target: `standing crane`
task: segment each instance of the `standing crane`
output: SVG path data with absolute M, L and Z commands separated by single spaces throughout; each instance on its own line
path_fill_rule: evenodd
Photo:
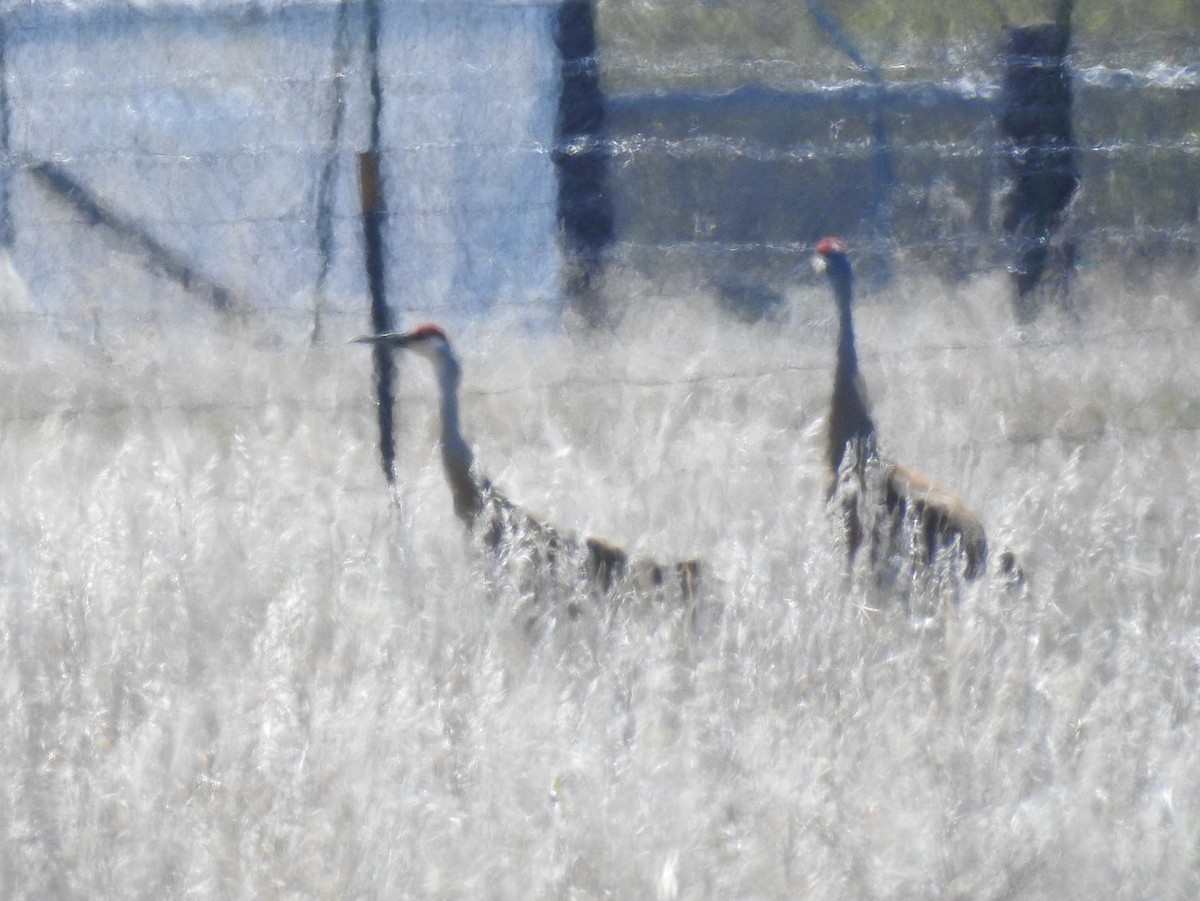
M 829 415 L 826 454 L 826 502 L 840 504 L 851 562 L 864 542 L 868 545 L 872 560 L 897 551 L 907 523 L 915 530 L 911 534 L 920 562 L 930 563 L 939 552 L 956 546 L 965 558 L 964 575 L 971 580 L 985 571 L 988 548 L 984 526 L 959 498 L 911 468 L 879 457 L 875 425 L 870 415 L 864 383 L 858 365 L 852 317 L 853 275 L 846 244 L 840 238 L 826 237 L 818 243 L 813 267 L 827 274 L 839 312 L 839 330 L 834 384 Z M 1011 556 L 1006 552 L 1001 562 L 1007 572 L 1016 568 Z
M 433 363 L 439 384 L 441 425 L 440 446 L 443 465 L 457 517 L 495 553 L 509 553 L 518 545 L 532 551 L 536 562 L 550 566 L 560 561 L 581 560 L 589 584 L 605 592 L 623 580 L 642 588 L 664 585 L 668 577 L 668 567 L 642 556 L 632 555 L 603 539 L 577 534 L 540 521 L 499 492 L 489 480 L 479 475 L 472 452 L 460 431 L 458 395 L 462 369 L 445 332 L 435 324 L 424 324 L 411 331 L 362 336 L 352 341 L 414 352 Z M 686 598 L 694 598 L 700 571 L 700 562 L 691 558 L 670 566 Z

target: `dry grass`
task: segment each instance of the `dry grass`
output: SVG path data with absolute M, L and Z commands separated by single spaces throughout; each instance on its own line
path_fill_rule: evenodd
M 367 354 L 336 342 L 318 350 L 284 347 L 242 333 L 108 334 L 94 347 L 28 333 L 5 350 L 1 621 L 0 894 L 10 898 L 867 898 L 1188 898 L 1200 892 L 1200 767 L 1195 700 L 1200 684 L 1200 479 L 1196 282 L 1122 289 L 1099 277 L 1085 285 L 1085 326 L 1049 319 L 1023 336 L 1009 327 L 997 283 L 955 292 L 914 282 L 862 300 L 859 338 L 885 449 L 962 491 L 1002 543 L 1024 555 L 1032 580 L 1021 592 L 990 579 L 964 588 L 942 573 L 901 590 L 846 576 L 819 501 L 818 440 L 831 371 L 832 309 L 819 285 L 795 289 L 790 322 L 750 327 L 719 318 L 703 299 L 642 297 L 614 336 L 530 335 L 496 322 L 454 327 L 466 365 L 464 423 L 489 474 L 531 509 L 665 557 L 700 553 L 715 576 L 697 628 L 677 607 L 628 599 L 524 630 L 519 586 L 475 560 L 464 546 L 432 448 L 433 381 L 414 360 L 401 367 L 401 490 L 390 499 L 375 463 Z

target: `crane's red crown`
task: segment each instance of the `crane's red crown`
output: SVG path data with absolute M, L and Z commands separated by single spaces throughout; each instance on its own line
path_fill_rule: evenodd
M 847 244 L 841 238 L 835 237 L 825 237 L 819 241 L 816 247 L 816 252 L 822 256 L 839 255 L 846 255 L 848 252 Z
M 448 343 L 448 337 L 442 328 L 435 324 L 429 323 L 425 323 L 412 330 L 408 335 L 409 340 L 423 340 L 433 338 L 439 338 Z

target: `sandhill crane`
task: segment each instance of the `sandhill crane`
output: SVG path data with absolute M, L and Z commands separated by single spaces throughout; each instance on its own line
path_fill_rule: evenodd
M 433 363 L 439 384 L 441 425 L 440 442 L 443 465 L 457 517 L 494 552 L 505 554 L 520 546 L 531 551 L 536 561 L 551 566 L 560 561 L 580 560 L 590 584 L 606 592 L 623 579 L 640 588 L 663 585 L 672 569 L 686 598 L 695 596 L 701 563 L 693 558 L 667 567 L 648 558 L 630 554 L 603 539 L 575 534 L 540 521 L 504 496 L 476 470 L 474 456 L 460 431 L 458 395 L 462 369 L 445 332 L 437 325 L 425 324 L 411 331 L 362 336 L 352 341 L 414 352 Z
M 827 502 L 840 504 L 851 561 L 865 541 L 873 558 L 896 551 L 906 523 L 913 527 L 912 537 L 920 562 L 931 562 L 940 550 L 957 546 L 965 558 L 964 575 L 973 579 L 984 571 L 989 547 L 981 521 L 954 495 L 908 467 L 882 459 L 878 452 L 875 426 L 868 408 L 865 387 L 858 366 L 852 316 L 852 271 L 845 242 L 837 238 L 823 238 L 817 245 L 813 266 L 828 276 L 839 312 L 839 330 L 835 376 L 828 422 L 826 457 Z M 1016 566 L 1007 551 L 1001 563 L 1006 571 Z

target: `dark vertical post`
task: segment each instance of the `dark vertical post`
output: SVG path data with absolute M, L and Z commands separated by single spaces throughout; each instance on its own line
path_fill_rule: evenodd
M 1057 22 L 1009 29 L 1003 50 L 1004 72 L 999 126 L 1004 144 L 1011 185 L 1004 202 L 1003 227 L 1014 244 L 1015 258 L 1012 268 L 1017 320 L 1030 322 L 1038 315 L 1033 293 L 1045 272 L 1052 236 L 1079 184 L 1071 123 L 1072 89 L 1066 58 L 1070 37 L 1071 0 L 1061 0 Z M 1065 276 L 1069 276 L 1072 250 L 1067 247 Z
M 359 156 L 359 179 L 366 265 L 371 301 L 371 321 L 373 332 L 377 334 L 392 330 L 391 313 L 386 301 L 383 238 L 383 225 L 386 217 L 380 162 L 382 94 L 378 60 L 379 25 L 379 0 L 367 0 L 365 7 L 367 38 L 367 59 L 370 72 L 371 109 L 370 114 L 370 149 Z M 392 351 L 384 345 L 375 345 L 374 352 L 381 463 L 388 484 L 394 484 L 395 451 L 393 421 L 395 366 Z
M 569 300 L 593 321 L 601 316 L 597 295 L 605 251 L 614 238 L 613 211 L 608 191 L 608 166 L 611 155 L 606 136 L 606 108 L 596 60 L 596 41 L 592 0 L 563 0 L 558 7 L 555 32 L 561 74 L 553 156 L 558 182 L 557 217 L 566 269 L 563 288 Z

